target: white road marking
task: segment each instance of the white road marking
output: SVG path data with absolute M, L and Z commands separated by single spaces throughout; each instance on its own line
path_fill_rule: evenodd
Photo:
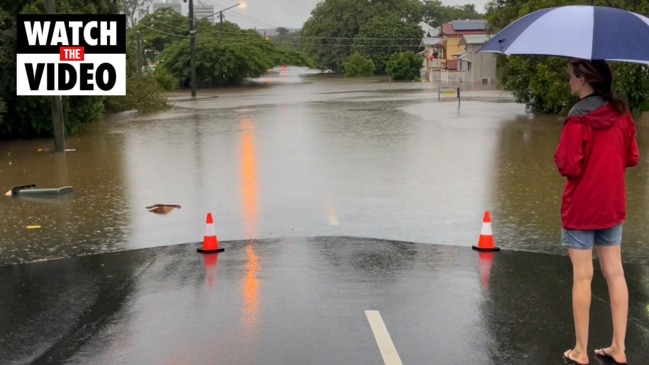
M 383 359 L 385 365 L 402 365 L 402 362 L 379 312 L 375 310 L 366 310 L 365 313 L 373 333 Z

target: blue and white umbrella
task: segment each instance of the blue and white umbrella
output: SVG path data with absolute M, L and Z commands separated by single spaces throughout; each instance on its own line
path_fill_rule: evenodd
M 649 19 L 639 14 L 615 8 L 595 6 L 576 5 L 542 9 L 531 13 L 516 20 L 488 41 L 478 52 L 490 52 L 511 55 L 538 55 L 559 56 L 592 60 L 622 61 L 648 64 L 649 60 Z

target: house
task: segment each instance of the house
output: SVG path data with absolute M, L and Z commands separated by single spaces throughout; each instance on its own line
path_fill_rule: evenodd
M 449 70 L 457 70 L 458 63 L 456 58 L 465 50 L 461 43 L 464 35 L 487 34 L 487 24 L 486 20 L 456 20 L 451 22 L 442 24 L 441 28 L 442 46 L 445 52 L 441 61 L 442 63 L 442 68 Z
M 487 30 L 487 22 L 483 20 L 456 20 L 442 24 L 440 28 L 425 27 L 425 23 L 419 23 L 424 33 L 421 44 L 424 49 L 420 54 L 424 59 L 422 67 L 422 79 L 426 79 L 431 82 L 437 81 L 442 82 L 496 83 L 496 56 L 492 54 L 481 54 L 476 53 L 489 37 Z
M 422 39 L 420 43 L 420 47 L 425 49 L 417 54 L 423 58 L 421 72 L 421 76 L 422 80 L 427 80 L 431 82 L 434 81 L 432 77 L 434 70 L 439 70 L 441 64 L 440 59 L 442 50 L 441 45 L 442 40 L 439 27 L 435 28 L 424 22 L 420 22 L 419 25 L 422 30 Z
M 465 49 L 457 58 L 459 63 L 458 70 L 464 72 L 464 82 L 473 83 L 489 84 L 497 82 L 496 65 L 496 55 L 492 53 L 477 53 L 484 43 L 490 39 L 490 36 L 486 34 L 468 34 L 463 36 L 460 45 Z

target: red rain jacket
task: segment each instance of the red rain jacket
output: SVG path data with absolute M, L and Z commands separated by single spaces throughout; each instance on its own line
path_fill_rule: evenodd
M 559 143 L 555 153 L 554 160 L 560 174 L 567 178 L 561 205 L 562 228 L 570 230 L 594 230 L 610 228 L 624 222 L 626 217 L 626 199 L 625 168 L 638 165 L 639 153 L 636 138 L 636 127 L 630 114 L 621 116 L 614 111 L 610 105 L 606 104 L 582 115 L 570 115 L 565 122 Z

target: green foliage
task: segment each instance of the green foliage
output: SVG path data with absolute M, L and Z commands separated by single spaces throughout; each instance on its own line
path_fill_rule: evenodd
M 461 6 L 448 6 L 442 5 L 442 2 L 438 0 L 428 1 L 423 3 L 422 8 L 423 17 L 422 20 L 433 27 L 439 27 L 441 24 L 455 20 L 462 19 L 483 19 L 484 15 L 477 12 L 474 4 L 468 4 Z
M 351 47 L 355 38 L 360 32 L 361 27 L 371 19 L 377 16 L 385 17 L 392 16 L 402 19 L 409 24 L 417 24 L 421 18 L 421 3 L 416 0 L 389 0 L 377 1 L 335 0 L 325 0 L 317 4 L 316 8 L 312 11 L 311 16 L 305 23 L 302 30 L 303 39 L 302 44 L 305 51 L 315 62 L 319 68 L 340 72 L 343 68 L 343 62 L 353 53 Z
M 196 42 L 196 73 L 197 87 L 234 86 L 241 85 L 246 78 L 259 77 L 274 65 L 270 52 L 265 52 L 263 47 L 253 45 L 249 42 L 228 42 L 213 36 L 199 37 Z M 183 40 L 172 44 L 164 50 L 161 56 L 161 65 L 170 71 L 175 77 L 188 82 L 190 77 L 189 40 Z
M 387 64 L 387 74 L 392 77 L 393 80 L 417 80 L 420 76 L 420 70 L 422 66 L 422 59 L 414 53 L 410 51 L 397 53 L 391 56 Z
M 531 56 L 524 56 L 511 57 L 507 59 L 503 56 L 499 56 L 499 77 L 505 89 L 511 91 L 515 97 L 517 102 L 526 104 L 528 110 L 542 113 L 565 114 L 575 101 L 571 95 L 567 82 L 567 59 L 553 57 Z
M 167 105 L 162 96 L 162 92 L 166 90 L 171 91 L 177 87 L 177 80 L 167 71 L 160 67 L 152 69 L 143 64 L 142 70 L 138 70 L 136 37 L 131 36 L 138 31 L 132 29 L 127 32 L 126 67 L 126 72 L 127 76 L 126 85 L 126 96 L 111 96 L 104 99 L 105 108 L 107 112 L 115 112 L 129 110 L 136 110 L 143 113 L 151 112 L 167 108 Z M 142 58 L 143 62 L 147 61 Z
M 376 74 L 382 75 L 386 73 L 386 65 L 388 60 L 392 54 L 403 51 L 411 51 L 416 52 L 421 41 L 421 28 L 415 24 L 408 24 L 404 22 L 396 16 L 377 16 L 372 18 L 360 28 L 359 34 L 355 37 L 352 49 L 353 52 L 358 52 L 370 58 L 376 66 Z
M 344 69 L 346 77 L 367 77 L 373 75 L 376 67 L 373 61 L 369 58 L 364 56 L 359 53 L 355 53 L 350 55 L 347 60 L 343 64 Z
M 616 82 L 614 86 L 614 92 L 626 100 L 630 107 L 632 112 L 639 114 L 645 111 L 649 111 L 649 67 L 643 65 L 618 63 L 611 66 L 615 73 Z
M 136 110 L 141 113 L 148 113 L 163 110 L 169 108 L 165 98 L 161 96 L 162 89 L 160 85 L 156 82 L 153 73 L 143 75 L 135 74 L 129 77 L 126 84 L 127 96 L 116 96 L 108 97 L 106 101 L 106 107 L 108 112 L 118 112 L 123 111 Z
M 273 62 L 273 65 L 285 65 L 302 66 L 312 68 L 316 67 L 314 63 L 305 53 L 298 51 L 294 49 L 277 46 L 271 54 Z
M 562 58 L 537 56 L 537 57 L 526 56 L 512 57 L 498 56 L 498 67 L 499 79 L 505 90 L 511 91 L 518 102 L 526 104 L 528 109 L 536 112 L 556 114 L 566 114 L 571 106 L 577 101 L 571 96 L 567 76 L 567 58 Z M 614 76 L 614 89 L 619 95 L 627 100 L 632 111 L 638 113 L 649 110 L 649 102 L 646 97 L 649 93 L 649 70 L 646 66 L 634 64 L 610 63 Z M 544 8 L 575 4 L 567 0 L 495 0 L 488 4 L 486 17 L 494 33 L 519 18 L 531 12 Z M 617 7 L 643 14 L 649 13 L 649 3 L 630 0 L 615 1 Z
M 135 44 L 137 33 L 141 32 L 143 43 L 143 49 L 144 59 L 148 62 L 153 62 L 158 55 L 170 44 L 179 40 L 189 37 L 189 22 L 188 18 L 169 8 L 163 8 L 142 18 L 135 27 L 131 28 L 127 33 L 127 41 L 131 44 Z M 203 22 L 197 22 L 197 30 L 201 31 L 199 27 Z
M 177 80 L 172 73 L 168 71 L 165 67 L 161 66 L 157 66 L 153 72 L 154 76 L 154 81 L 160 86 L 162 90 L 167 91 L 172 91 L 178 89 L 178 84 Z
M 234 24 L 228 22 L 214 25 L 204 20 L 196 22 L 196 65 L 197 87 L 237 86 L 242 84 L 246 79 L 261 76 L 270 68 L 277 65 L 290 65 L 314 67 L 313 61 L 303 53 L 296 50 L 276 45 L 272 40 L 264 38 L 254 30 L 242 30 Z M 135 43 L 137 32 L 141 32 L 146 63 L 152 65 L 156 70 L 156 79 L 167 91 L 172 84 L 189 87 L 191 74 L 190 63 L 190 46 L 188 18 L 168 9 L 160 9 L 154 13 L 146 16 L 133 28 L 128 33 L 129 42 Z M 287 34 L 288 30 L 284 29 L 281 34 Z
M 50 97 L 42 96 L 14 97 L 12 103 L 8 103 L 6 117 L 0 124 L 0 138 L 26 138 L 51 136 L 53 129 L 51 115 L 51 104 Z M 77 132 L 82 124 L 97 121 L 101 118 L 104 108 L 103 97 L 63 96 L 62 101 L 66 134 L 73 134 Z
M 148 7 L 152 4 L 153 0 L 122 0 L 123 5 L 122 8 L 123 12 L 122 13 L 126 15 L 127 27 L 131 27 L 135 26 L 137 20 L 141 18 L 148 13 Z

